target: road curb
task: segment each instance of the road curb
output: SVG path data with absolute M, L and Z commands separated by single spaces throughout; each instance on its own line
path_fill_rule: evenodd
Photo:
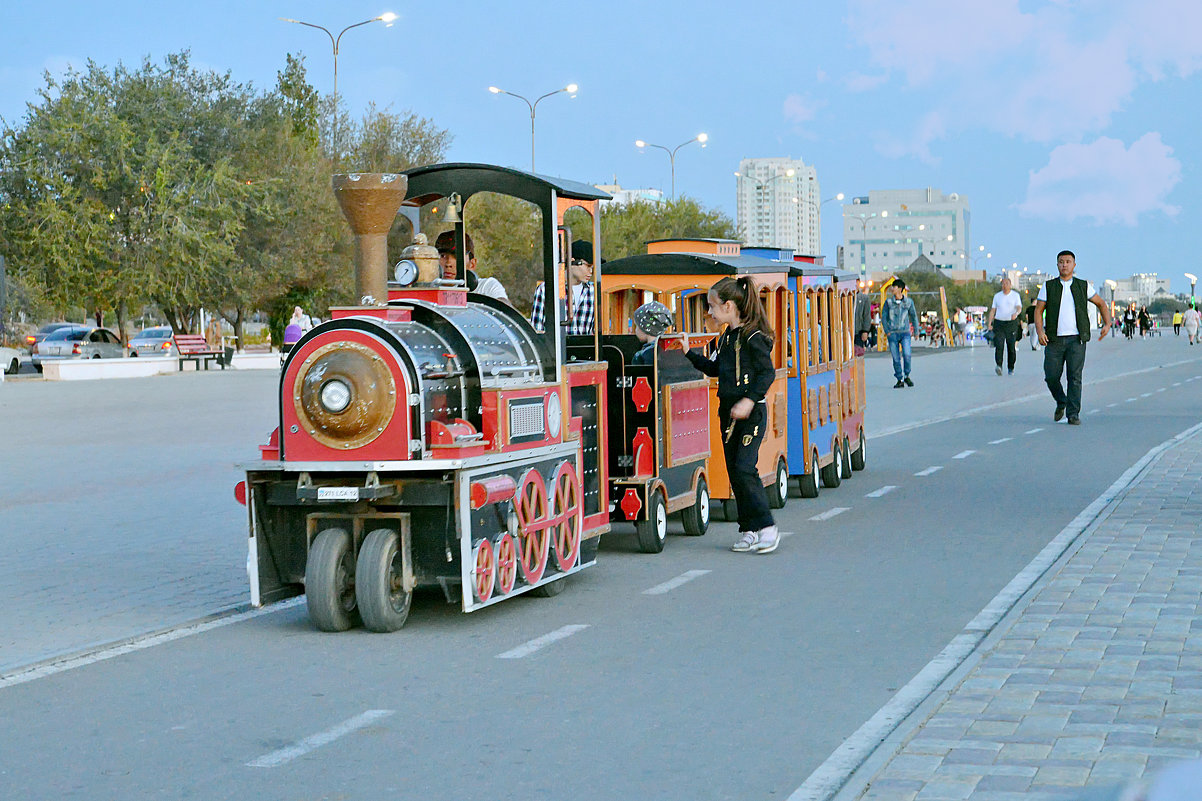
M 851 801 L 866 791 L 869 781 L 926 718 L 914 713 L 938 706 L 955 688 L 979 658 L 992 634 L 1000 630 L 1002 623 L 1021 613 L 1021 605 L 1061 561 L 1087 539 L 1086 535 L 1106 520 L 1128 491 L 1138 484 L 1164 453 L 1202 432 L 1200 422 L 1149 450 L 1067 525 L 987 606 L 980 611 L 948 645 L 822 763 L 789 797 L 787 801 Z

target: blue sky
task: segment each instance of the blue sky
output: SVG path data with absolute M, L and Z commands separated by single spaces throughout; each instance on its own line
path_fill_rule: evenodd
M 677 191 L 734 215 L 735 171 L 741 157 L 791 156 L 816 165 L 824 198 L 843 191 L 849 198 L 876 189 L 934 187 L 969 198 L 974 240 L 994 253 L 993 263 L 1054 271 L 1057 250 L 1076 250 L 1079 274 L 1096 281 L 1152 270 L 1172 279 L 1173 292 L 1188 290 L 1183 272 L 1202 274 L 1200 208 L 1202 4 L 1194 0 L 1046 0 L 930 0 L 702 3 L 612 0 L 603 3 L 475 2 L 450 3 L 215 0 L 191 5 L 110 0 L 107 4 L 11 0 L 0 8 L 0 117 L 18 123 L 47 70 L 55 74 L 88 58 L 107 65 L 190 48 L 194 62 L 269 87 L 288 52 L 304 53 L 313 84 L 324 93 L 332 90 L 332 55 L 324 33 L 277 20 L 287 16 L 338 29 L 389 10 L 401 15 L 391 29 L 378 22 L 346 33 L 339 57 L 339 89 L 353 113 L 371 102 L 428 116 L 455 135 L 449 158 L 529 167 L 529 115 L 521 101 L 488 93 L 490 83 L 532 97 L 576 81 L 579 95 L 551 97 L 537 108 L 538 171 L 589 182 L 669 189 L 668 156 L 635 148 L 635 138 L 674 147 L 704 130 L 711 138 L 705 150 L 691 144 L 677 154 Z M 824 205 L 823 249 L 831 262 L 842 235 L 837 202 Z

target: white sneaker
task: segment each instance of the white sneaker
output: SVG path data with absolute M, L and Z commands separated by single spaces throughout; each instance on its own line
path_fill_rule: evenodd
M 755 550 L 759 540 L 757 532 L 742 532 L 738 541 L 732 546 L 731 550 L 735 552 L 746 552 Z
M 777 526 L 773 525 L 760 530 L 757 534 L 758 538 L 758 542 L 755 547 L 756 553 L 769 553 L 777 549 L 780 541 L 780 538 Z

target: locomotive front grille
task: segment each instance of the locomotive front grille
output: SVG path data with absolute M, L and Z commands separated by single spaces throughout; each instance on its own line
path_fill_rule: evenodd
M 516 400 L 511 402 L 509 406 L 509 424 L 510 440 L 514 442 L 521 441 L 525 439 L 540 440 L 545 437 L 545 425 L 544 402 L 542 398 L 525 400 Z

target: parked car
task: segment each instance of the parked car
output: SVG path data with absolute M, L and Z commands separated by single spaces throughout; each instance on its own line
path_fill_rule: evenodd
M 0 367 L 3 367 L 4 373 L 10 375 L 16 374 L 19 370 L 20 358 L 19 352 L 15 349 L 6 347 L 0 347 Z
M 99 358 L 122 358 L 124 354 L 120 340 L 115 333 L 108 329 L 79 326 L 61 329 L 53 332 L 35 346 L 32 356 L 35 366 L 40 371 L 45 362 L 68 359 Z
M 75 327 L 84 328 L 88 327 L 81 324 L 66 322 L 52 322 L 44 325 L 33 334 L 25 336 L 25 343 L 31 354 L 34 352 L 34 346 L 54 331 L 66 328 Z
M 144 329 L 132 338 L 125 347 L 130 357 L 175 356 L 179 355 L 172 340 L 173 332 L 171 326 L 157 326 Z

